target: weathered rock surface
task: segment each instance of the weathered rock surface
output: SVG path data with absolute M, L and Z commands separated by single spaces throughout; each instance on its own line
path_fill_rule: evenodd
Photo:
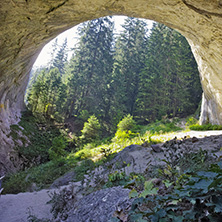
M 76 173 L 73 171 L 71 171 L 69 172 L 55 180 L 51 186 L 49 187 L 52 188 L 57 188 L 61 186 L 67 185 L 75 179 Z
M 101 166 L 88 174 L 91 184 L 85 184 L 80 181 L 79 182 L 69 183 L 69 185 L 60 187 L 60 189 L 43 190 L 31 193 L 30 192 L 13 195 L 9 194 L 0 196 L 0 221 L 20 222 L 27 221 L 27 211 L 31 209 L 31 213 L 39 218 L 47 218 L 56 221 L 84 222 L 91 221 L 102 222 L 107 221 L 116 213 L 129 210 L 132 202 L 133 201 L 128 199 L 129 190 L 121 187 L 120 186 L 111 188 L 101 189 L 102 185 L 98 183 L 98 176 L 104 179 L 108 177 L 108 174 L 116 170 L 128 172 L 126 164 L 135 165 L 132 170 L 139 170 L 139 172 L 144 172 L 146 165 L 159 165 L 164 153 L 159 153 L 153 152 L 151 148 L 142 147 L 138 145 L 132 145 L 127 147 L 116 155 L 105 167 Z M 175 149 L 174 155 L 175 154 L 182 149 L 177 149 L 179 144 L 183 149 L 183 147 L 195 152 L 200 149 L 209 151 L 214 159 L 219 159 L 222 155 L 222 135 L 207 136 L 206 132 L 199 132 L 202 136 L 191 137 L 181 140 L 172 140 L 163 145 L 159 144 L 164 151 L 164 152 L 168 149 Z M 52 215 L 50 213 L 50 205 L 46 204 L 50 199 L 48 194 L 53 192 L 65 194 L 67 198 L 57 198 L 57 205 L 62 212 L 59 213 L 56 219 L 52 219 Z M 71 182 L 74 176 L 71 172 L 66 174 L 53 184 L 65 180 L 65 183 Z M 156 162 L 151 162 L 148 157 L 152 157 L 153 161 L 156 159 Z M 113 166 L 113 168 L 108 167 L 109 171 L 105 168 L 109 165 Z M 146 172 L 147 177 L 148 175 L 153 172 Z M 92 194 L 84 195 L 90 191 Z M 139 163 L 144 163 L 140 165 L 142 168 L 139 167 Z M 95 192 L 93 190 L 102 189 Z M 126 162 L 124 164 L 123 157 Z M 97 184 L 95 179 L 95 177 L 97 178 Z M 219 130 L 218 134 L 222 132 Z M 93 187 L 96 189 L 91 189 Z
M 161 163 L 161 159 L 165 158 L 164 157 L 164 153 L 155 153 L 151 147 L 143 147 L 139 145 L 130 145 L 125 148 L 121 151 L 112 159 L 108 165 L 111 165 L 113 171 L 117 170 L 121 170 L 125 172 L 128 175 L 133 172 L 138 173 L 144 173 L 148 168 L 150 164 L 153 165 L 160 165 L 164 163 Z
M 0 8 L 0 24 L 1 28 L 0 37 L 0 141 L 0 173 L 6 171 L 18 168 L 17 164 L 12 164 L 11 159 L 18 158 L 13 153 L 13 138 L 7 137 L 10 125 L 18 122 L 20 116 L 20 112 L 23 108 L 23 97 L 28 79 L 28 74 L 34 62 L 43 46 L 58 34 L 84 21 L 102 16 L 118 14 L 151 19 L 165 24 L 177 30 L 187 38 L 190 44 L 198 64 L 204 93 L 204 97 L 202 105 L 201 122 L 204 123 L 209 121 L 214 124 L 222 124 L 222 76 L 221 72 L 222 68 L 222 4 L 220 0 L 212 0 L 208 2 L 203 0 L 110 0 L 93 0 L 95 1 L 87 0 L 78 1 L 70 0 L 49 0 L 45 1 L 41 0 L 21 0 L 17 1 L 13 0 L 2 0 Z
M 76 203 L 73 209 L 68 213 L 68 217 L 67 222 L 72 222 L 76 221 L 81 222 L 109 222 L 113 216 L 114 212 L 118 210 L 119 208 L 122 209 L 126 209 L 126 208 L 131 206 L 132 200 L 129 199 L 129 194 L 130 190 L 126 189 L 121 188 L 123 187 L 112 187 L 114 188 L 109 188 L 97 191 L 90 194 L 86 196 Z

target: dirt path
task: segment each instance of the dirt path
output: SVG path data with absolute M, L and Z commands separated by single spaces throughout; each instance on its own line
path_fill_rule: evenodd
M 166 140 L 164 141 L 170 140 L 176 137 L 179 139 L 181 139 L 185 137 L 186 136 L 201 138 L 203 138 L 207 136 L 220 135 L 222 135 L 222 130 L 216 130 L 214 131 L 191 131 L 183 132 L 185 131 L 180 132 L 176 132 L 167 134 L 162 136 L 160 136 Z M 153 139 L 159 137 L 157 136 L 152 136 Z
M 50 218 L 50 205 L 45 203 L 50 200 L 48 193 L 48 190 L 42 190 L 38 192 L 28 193 L 30 192 L 24 193 L 20 193 L 16 195 L 11 194 L 3 195 L 0 198 L 0 222 L 23 222 L 27 221 L 27 218 L 29 214 L 28 212 L 31 210 L 32 215 L 37 215 L 39 219 L 40 218 Z
M 0 222 L 23 222 L 27 221 L 27 218 L 29 214 L 28 212 L 31 210 L 32 215 L 36 215 L 39 218 L 49 218 L 51 217 L 50 210 L 50 205 L 46 204 L 50 199 L 48 192 L 54 190 L 42 190 L 38 192 L 28 193 L 30 192 L 24 193 L 20 193 L 16 195 L 9 194 L 0 196 Z M 176 136 L 178 139 L 182 138 L 186 136 L 201 138 L 208 136 L 215 135 L 221 135 L 222 131 L 190 131 L 186 132 L 180 132 L 169 134 L 162 137 L 166 137 L 166 140 L 170 140 Z

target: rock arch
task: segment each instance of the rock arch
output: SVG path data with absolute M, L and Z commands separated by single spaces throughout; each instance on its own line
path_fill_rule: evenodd
M 202 105 L 201 122 L 203 123 L 208 121 L 214 124 L 222 124 L 222 61 L 222 0 L 213 0 L 209 1 L 203 0 L 92 0 L 83 0 L 81 1 L 73 0 L 2 0 L 0 8 L 0 106 L 0 172 L 3 166 L 6 169 L 12 169 L 16 167 L 11 164 L 9 153 L 14 143 L 7 136 L 10 124 L 18 122 L 23 105 L 23 97 L 28 78 L 28 74 L 34 62 L 43 46 L 58 34 L 84 21 L 108 15 L 124 15 L 150 19 L 163 23 L 168 26 L 177 30 L 186 37 L 191 46 L 192 50 L 197 61 L 204 93 Z

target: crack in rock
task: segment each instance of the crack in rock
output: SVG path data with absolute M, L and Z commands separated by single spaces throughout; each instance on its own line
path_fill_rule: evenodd
M 221 17 L 220 18 L 222 17 L 222 14 L 210 12 L 202 9 L 200 9 L 186 2 L 186 0 L 182 0 L 185 5 L 192 10 L 198 13 L 198 14 L 202 14 L 208 17 L 209 19 L 210 17 L 211 16 Z M 221 4 L 221 1 L 220 2 Z
M 69 1 L 67 0 L 65 0 L 65 1 L 58 5 L 54 7 L 52 7 L 45 13 L 48 14 L 54 11 L 62 6 L 67 2 Z

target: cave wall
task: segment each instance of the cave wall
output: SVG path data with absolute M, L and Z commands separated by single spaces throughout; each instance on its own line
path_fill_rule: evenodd
M 108 15 L 123 15 L 149 19 L 157 21 L 177 30 L 186 37 L 190 44 L 195 57 L 197 61 L 204 93 L 202 106 L 201 119 L 201 124 L 209 121 L 214 124 L 222 124 L 222 93 L 221 89 L 222 83 L 222 18 L 222 0 L 213 0 L 209 1 L 205 0 L 83 0 L 79 1 L 75 0 L 0 0 L 0 25 L 1 29 L 0 36 L 0 172 L 13 171 L 19 168 L 16 155 L 13 151 L 14 142 L 9 135 L 10 129 L 10 125 L 18 122 L 20 117 L 20 112 L 24 107 L 23 98 L 28 79 L 28 75 L 34 62 L 42 48 L 48 42 L 62 32 L 84 21 Z

